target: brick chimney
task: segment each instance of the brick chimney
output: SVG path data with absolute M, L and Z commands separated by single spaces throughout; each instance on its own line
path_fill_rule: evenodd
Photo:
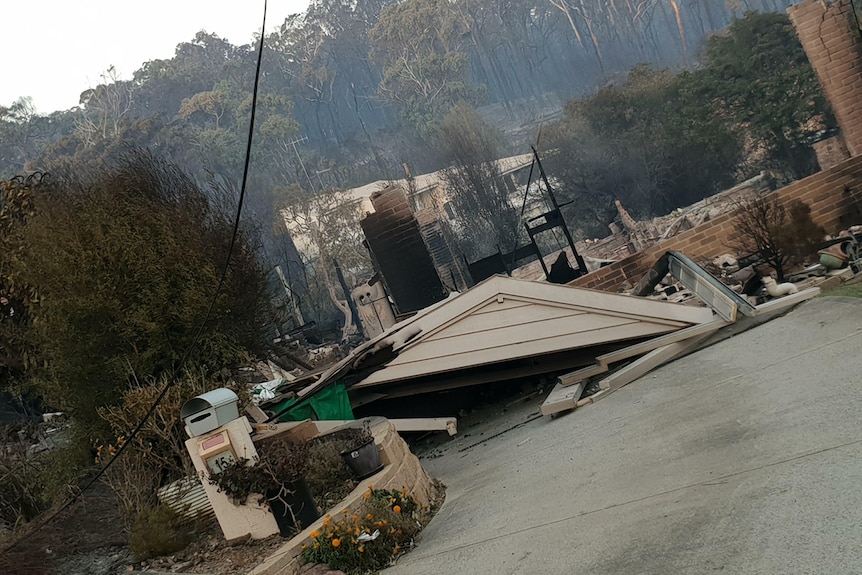
M 843 138 L 850 156 L 862 155 L 862 37 L 850 0 L 806 0 L 789 7 L 787 11 L 810 62 L 817 75 L 842 131 Z

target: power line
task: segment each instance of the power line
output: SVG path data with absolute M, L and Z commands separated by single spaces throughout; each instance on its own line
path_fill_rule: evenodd
M 265 30 L 267 0 L 264 0 L 263 18 L 253 90 L 253 94 L 243 174 L 231 239 L 218 284 L 205 317 L 198 328 L 192 341 L 174 369 L 175 374 L 180 370 L 201 338 L 212 315 L 219 295 L 224 286 L 231 258 L 238 236 L 249 171 L 259 85 Z M 127 441 L 121 445 L 114 456 L 74 495 L 32 530 L 3 549 L 4 553 L 9 552 L 49 523 L 70 506 L 100 478 L 115 461 L 119 459 L 150 418 L 175 382 L 175 378 L 169 378 L 161 391 L 147 412 L 129 436 Z

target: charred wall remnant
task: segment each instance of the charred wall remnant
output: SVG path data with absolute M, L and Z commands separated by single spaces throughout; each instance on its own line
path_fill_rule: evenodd
M 456 256 L 455 242 L 448 227 L 443 223 L 435 212 L 431 210 L 424 210 L 416 213 L 416 217 L 420 231 L 439 276 L 448 289 L 455 291 L 462 291 L 467 289 L 471 286 L 468 273 L 463 267 L 462 263 Z
M 846 146 L 851 156 L 862 155 L 862 106 L 858 105 L 862 97 L 862 40 L 851 0 L 838 0 L 830 3 L 819 0 L 805 0 L 791 7 L 787 11 L 810 62 L 815 71 L 839 123 Z
M 370 199 L 375 211 L 360 222 L 374 260 L 379 269 L 400 313 L 417 311 L 443 299 L 446 295 L 431 257 L 421 235 L 419 226 L 404 192 L 399 186 L 391 185 L 371 195 Z

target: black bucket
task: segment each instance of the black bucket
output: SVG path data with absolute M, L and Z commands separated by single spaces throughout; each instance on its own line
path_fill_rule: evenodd
M 359 480 L 365 479 L 381 470 L 383 466 L 380 462 L 379 451 L 372 437 L 366 442 L 354 449 L 344 451 L 340 454 Z

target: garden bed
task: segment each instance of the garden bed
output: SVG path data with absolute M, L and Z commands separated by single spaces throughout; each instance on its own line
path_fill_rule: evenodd
M 356 528 L 369 513 L 365 509 L 371 496 L 369 486 L 373 486 L 375 492 L 381 492 L 385 490 L 403 493 L 416 501 L 420 509 L 424 510 L 422 521 L 423 526 L 443 501 L 443 486 L 429 476 L 390 422 L 381 418 L 374 418 L 370 423 L 370 430 L 380 451 L 381 461 L 384 465 L 383 469 L 356 486 L 348 495 L 326 511 L 322 517 L 304 529 L 252 571 L 249 575 L 294 575 L 298 572 L 302 562 L 301 556 L 305 547 L 313 546 L 317 539 L 311 535 L 324 536 L 334 517 L 338 523 L 343 518 L 357 523 Z M 363 425 L 361 421 L 351 426 Z

